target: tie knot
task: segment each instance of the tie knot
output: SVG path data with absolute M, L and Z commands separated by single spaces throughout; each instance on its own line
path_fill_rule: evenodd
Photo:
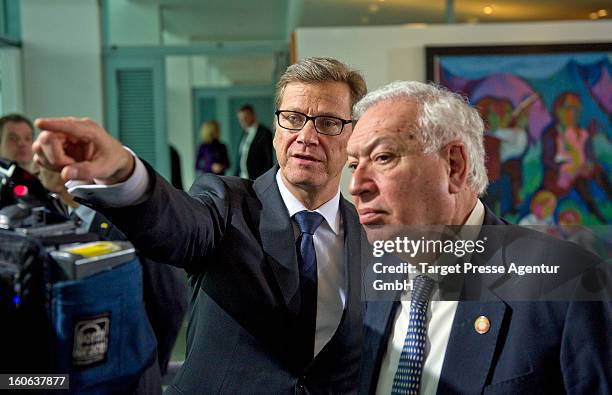
M 413 280 L 413 284 L 411 297 L 412 303 L 428 303 L 431 296 L 434 285 L 434 280 L 424 275 L 419 275 Z
M 322 215 L 316 212 L 310 212 L 305 210 L 299 212 L 294 215 L 294 218 L 300 229 L 301 233 L 305 233 L 313 235 L 324 219 Z

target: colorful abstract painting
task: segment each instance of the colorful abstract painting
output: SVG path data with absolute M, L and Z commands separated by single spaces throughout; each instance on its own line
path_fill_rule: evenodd
M 612 224 L 612 186 L 610 172 L 612 163 L 612 43 L 576 45 L 493 47 L 427 47 L 428 78 L 467 97 L 472 105 L 477 107 L 485 123 L 485 138 L 486 160 L 490 184 L 483 200 L 500 215 L 515 223 L 537 225 L 575 224 L 586 225 Z

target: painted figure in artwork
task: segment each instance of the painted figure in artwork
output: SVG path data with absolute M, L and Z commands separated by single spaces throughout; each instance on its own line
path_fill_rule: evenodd
M 544 187 L 559 197 L 565 197 L 573 188 L 586 204 L 590 212 L 602 223 L 606 223 L 605 218 L 591 197 L 589 182 L 592 180 L 597 183 L 610 198 L 612 194 L 610 185 L 594 155 L 591 136 L 592 132 L 579 125 L 580 114 L 582 107 L 579 96 L 571 92 L 566 92 L 557 97 L 553 109 L 555 125 L 544 133 L 543 142 Z

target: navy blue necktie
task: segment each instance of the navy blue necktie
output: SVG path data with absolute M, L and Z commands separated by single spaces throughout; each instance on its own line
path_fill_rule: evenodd
M 418 395 L 420 390 L 420 382 L 424 357 L 426 337 L 426 315 L 429 301 L 434 285 L 434 281 L 430 278 L 423 275 L 419 275 L 414 279 L 411 297 L 411 304 L 410 309 L 409 324 L 398 366 L 394 379 L 392 390 L 392 395 Z
M 303 357 L 305 361 L 310 361 L 314 356 L 314 344 L 316 328 L 317 298 L 317 261 L 313 235 L 324 219 L 319 213 L 306 211 L 300 211 L 294 215 L 294 219 L 298 225 L 301 232 L 296 244 L 299 272 L 301 304 L 300 305 L 300 313 L 298 319 L 299 345 L 300 353 Z

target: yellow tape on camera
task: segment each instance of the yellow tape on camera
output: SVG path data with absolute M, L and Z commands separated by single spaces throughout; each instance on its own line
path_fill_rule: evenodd
M 106 241 L 102 241 L 98 242 L 95 242 L 68 249 L 66 251 L 71 253 L 81 255 L 85 257 L 95 257 L 105 255 L 110 253 L 122 249 L 119 245 L 112 242 Z

